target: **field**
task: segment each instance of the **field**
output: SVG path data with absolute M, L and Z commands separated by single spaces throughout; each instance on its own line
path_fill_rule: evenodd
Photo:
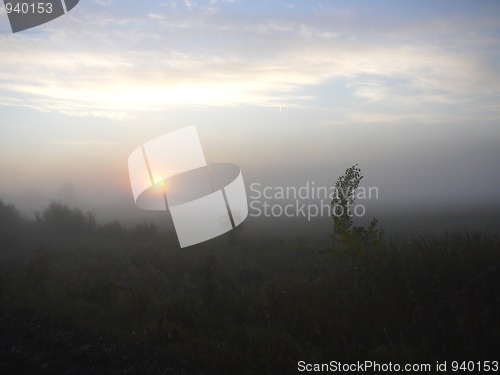
M 456 232 L 441 236 L 423 235 L 407 243 L 394 243 L 381 233 L 341 244 L 330 251 L 316 248 L 306 241 L 290 241 L 269 237 L 251 238 L 241 230 L 186 249 L 179 249 L 174 234 L 162 232 L 154 224 L 142 223 L 130 228 L 115 222 L 99 225 L 91 214 L 54 203 L 31 220 L 22 217 L 13 206 L 0 203 L 0 368 L 19 373 L 149 373 L 206 373 L 273 374 L 296 373 L 298 362 L 319 363 L 338 361 L 345 363 L 368 360 L 384 363 L 434 363 L 440 360 L 460 361 L 499 360 L 500 334 L 500 238 L 495 234 Z

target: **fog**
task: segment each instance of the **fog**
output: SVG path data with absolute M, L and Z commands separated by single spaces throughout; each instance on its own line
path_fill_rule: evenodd
M 500 288 L 500 0 L 347 1 L 191 0 L 148 1 L 64 0 L 67 13 L 52 13 L 24 15 L 36 5 L 0 6 L 0 354 L 0 364 L 5 373 L 290 374 L 305 370 L 349 371 L 358 364 L 372 363 L 414 373 L 467 369 L 471 372 L 498 368 Z M 17 19 L 38 26 L 17 32 L 8 22 Z M 356 187 L 353 203 L 348 189 Z
M 421 231 L 442 231 L 462 228 L 499 230 L 500 176 L 497 167 L 500 163 L 500 140 L 496 125 L 485 124 L 471 132 L 469 124 L 363 124 L 328 126 L 315 125 L 314 114 L 311 110 L 311 126 L 305 118 L 294 118 L 297 110 L 282 111 L 254 108 L 248 108 L 248 112 L 270 124 L 268 132 L 252 132 L 252 121 L 244 118 L 238 127 L 231 125 L 236 109 L 228 109 L 225 122 L 196 126 L 208 162 L 230 162 L 241 168 L 246 186 L 250 214 L 244 226 L 246 233 L 322 239 L 331 229 L 332 219 L 326 214 L 315 214 L 309 218 L 295 208 L 287 214 L 281 211 L 285 205 L 329 205 L 329 197 L 313 197 L 313 190 L 332 188 L 337 178 L 350 166 L 357 162 L 364 177 L 360 186 L 366 189 L 374 188 L 378 194 L 357 200 L 363 207 L 362 215 L 355 218 L 355 223 L 364 224 L 373 217 L 379 218 L 379 225 L 391 232 L 413 233 Z M 22 157 L 2 158 L 2 176 L 14 176 L 2 181 L 0 199 L 14 204 L 26 215 L 31 216 L 48 206 L 52 200 L 93 212 L 100 223 L 117 219 L 129 225 L 146 220 L 156 222 L 160 228 L 172 229 L 167 212 L 144 211 L 135 206 L 130 186 L 127 159 L 131 151 L 154 135 L 164 134 L 172 128 L 158 126 L 146 136 L 124 136 L 128 129 L 109 137 L 110 144 L 53 144 L 31 141 L 30 153 Z M 275 197 L 277 189 L 301 189 L 305 190 L 298 199 Z M 265 203 L 278 208 L 266 214 L 255 209 Z M 207 110 L 205 115 L 221 119 L 226 117 Z M 29 134 L 19 136 L 20 143 L 28 142 Z M 266 187 L 271 197 L 259 196 Z M 283 133 L 275 131 L 273 127 L 289 130 Z
M 99 221 L 119 220 L 129 224 L 145 220 L 162 221 L 161 214 L 141 210 L 134 205 L 127 166 L 129 153 L 149 140 L 180 128 L 196 125 L 207 161 L 233 163 L 241 168 L 251 205 L 250 186 L 256 182 L 263 187 L 300 187 L 309 183 L 330 188 L 347 167 L 357 163 L 364 174 L 361 186 L 378 188 L 379 197 L 362 201 L 366 209 L 361 221 L 378 216 L 382 227 L 429 230 L 465 226 L 498 229 L 496 217 L 500 200 L 500 161 L 498 37 L 498 4 L 486 1 L 479 7 L 457 1 L 454 12 L 430 2 L 419 3 L 410 15 L 400 4 L 359 6 L 343 1 L 333 6 L 321 3 L 264 5 L 259 2 L 182 3 L 177 7 L 151 1 L 141 13 L 129 1 L 124 5 L 95 3 L 81 4 L 71 14 L 27 33 L 11 35 L 6 16 L 0 19 L 3 72 L 0 76 L 0 199 L 14 204 L 29 217 L 56 200 L 94 213 Z M 303 232 L 321 234 L 329 230 L 331 218 L 248 217 L 245 228 L 289 235 L 297 233 L 290 221 L 303 225 Z

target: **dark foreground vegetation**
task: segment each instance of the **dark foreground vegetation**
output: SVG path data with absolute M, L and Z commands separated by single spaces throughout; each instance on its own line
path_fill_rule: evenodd
M 187 249 L 179 249 L 174 235 L 160 232 L 153 224 L 144 223 L 128 229 L 116 222 L 98 226 L 92 215 L 54 203 L 32 220 L 24 219 L 14 207 L 0 202 L 0 369 L 3 374 L 44 373 L 56 374 L 123 373 L 157 374 L 170 373 L 296 373 L 298 360 L 315 363 L 337 360 L 345 363 L 367 359 L 387 363 L 433 363 L 437 360 L 499 360 L 500 334 L 500 241 L 497 236 L 465 232 L 436 237 L 424 236 L 405 245 L 394 245 L 380 234 L 372 236 L 369 228 L 360 234 L 359 241 L 345 242 L 333 251 L 321 252 L 304 242 L 290 243 L 274 239 L 247 238 L 244 233 L 230 234 Z

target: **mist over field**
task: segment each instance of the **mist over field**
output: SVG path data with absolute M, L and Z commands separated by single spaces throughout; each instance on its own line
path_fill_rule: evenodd
M 301 369 L 341 362 L 376 361 L 380 364 L 466 364 L 476 370 L 499 369 L 500 325 L 500 1 L 270 1 L 262 0 L 136 1 L 92 0 L 78 3 L 69 13 L 36 27 L 12 34 L 6 7 L 0 6 L 0 315 L 0 373 L 53 374 L 289 374 Z M 135 203 L 136 186 L 154 188 L 162 204 L 169 204 L 169 193 L 192 197 L 191 191 L 215 189 L 210 165 L 199 174 L 209 179 L 175 191 L 176 171 L 206 167 L 205 163 L 232 163 L 231 171 L 242 170 L 249 215 L 237 226 L 233 203 L 242 201 L 237 189 L 220 191 L 203 209 L 147 211 Z M 206 227 L 227 226 L 225 234 L 181 248 L 179 216 L 187 229 L 205 220 Z M 198 139 L 154 149 L 166 160 L 151 162 L 150 142 L 194 125 Z M 132 169 L 129 158 L 134 151 L 137 163 Z M 205 207 L 220 208 L 218 217 Z
M 211 140 L 208 126 L 199 126 L 198 130 L 208 161 L 231 162 L 241 167 L 251 212 L 245 226 L 251 231 L 264 230 L 268 233 L 275 232 L 284 237 L 295 237 L 297 225 L 303 225 L 301 236 L 322 234 L 331 230 L 331 219 L 325 214 L 309 218 L 294 210 L 290 218 L 278 209 L 267 214 L 255 208 L 265 203 L 282 207 L 288 204 L 321 206 L 330 202 L 324 195 L 319 200 L 311 195 L 314 188 L 331 189 L 336 179 L 350 164 L 359 163 L 365 177 L 361 185 L 367 189 L 376 188 L 379 194 L 359 201 L 365 208 L 361 222 L 377 217 L 387 229 L 407 232 L 452 230 L 466 227 L 481 230 L 498 230 L 500 201 L 498 190 L 500 183 L 497 171 L 499 149 L 493 126 L 474 130 L 480 135 L 458 130 L 456 125 L 447 125 L 435 136 L 442 138 L 441 143 L 428 137 L 428 133 L 438 131 L 430 127 L 420 135 L 406 136 L 406 130 L 382 125 L 372 125 L 363 129 L 369 134 L 363 134 L 354 126 L 341 132 L 334 127 L 314 131 L 306 126 L 302 133 L 289 135 L 289 148 L 284 152 L 274 150 L 283 146 L 280 138 L 275 135 L 257 134 L 239 135 L 237 129 L 213 132 L 224 136 L 223 151 L 219 149 L 219 140 Z M 4 168 L 8 170 L 4 175 L 14 177 L 3 180 L 1 196 L 5 202 L 12 202 L 25 214 L 30 216 L 46 207 L 53 200 L 93 212 L 100 221 L 117 219 L 128 224 L 150 219 L 161 227 L 163 218 L 169 213 L 146 212 L 135 207 L 131 193 L 127 161 L 130 152 L 148 138 L 142 137 L 128 145 L 73 145 L 69 146 L 51 145 L 52 163 L 38 159 L 36 147 L 23 159 L 2 159 Z M 305 199 L 256 198 L 265 189 L 298 189 L 306 187 Z M 251 186 L 257 186 L 258 193 L 252 191 Z M 159 126 L 157 136 L 165 130 Z M 294 229 L 287 233 L 286 228 L 291 225 Z M 343 140 L 335 141 L 339 133 Z M 26 166 L 18 166 L 21 160 Z M 31 159 L 35 165 L 28 166 Z M 37 175 L 35 179 L 30 169 Z

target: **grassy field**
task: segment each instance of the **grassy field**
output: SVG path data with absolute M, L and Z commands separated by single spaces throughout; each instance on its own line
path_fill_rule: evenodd
M 54 203 L 31 221 L 21 217 L 14 207 L 0 203 L 0 298 L 1 318 L 0 366 L 7 369 L 17 363 L 25 373 L 124 373 L 296 373 L 298 361 L 321 363 L 334 360 L 346 363 L 365 360 L 398 363 L 433 363 L 437 360 L 499 360 L 500 334 L 500 239 L 497 235 L 465 232 L 436 237 L 425 235 L 406 244 L 393 245 L 385 238 L 346 244 L 333 251 L 320 251 L 304 241 L 294 243 L 272 238 L 248 238 L 245 234 L 227 235 L 187 249 L 179 249 L 174 234 L 160 232 L 153 224 L 143 223 L 129 229 L 116 222 L 98 226 L 92 215 Z

